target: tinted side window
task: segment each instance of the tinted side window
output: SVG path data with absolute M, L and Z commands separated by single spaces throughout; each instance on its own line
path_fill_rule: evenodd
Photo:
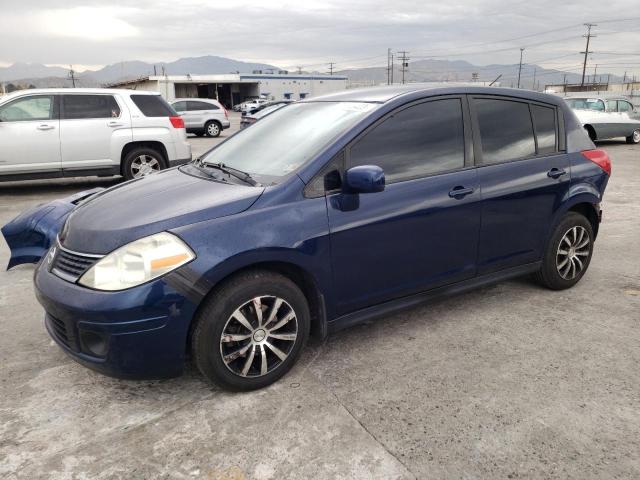
M 215 110 L 219 109 L 216 105 L 204 102 L 192 101 L 187 101 L 187 110 L 190 111 L 211 110 Z
M 633 111 L 633 107 L 632 106 L 629 102 L 623 101 L 618 101 L 618 111 L 622 112 L 626 112 Z
M 439 172 L 464 167 L 464 139 L 462 105 L 460 99 L 445 99 L 427 102 L 404 109 L 390 117 L 368 132 L 351 147 L 349 166 L 368 165 L 378 165 L 384 170 L 387 184 Z
M 475 99 L 474 104 L 479 124 L 483 158 L 483 163 L 489 164 L 529 157 L 535 155 L 535 146 L 532 123 L 528 103 L 493 99 Z
M 17 99 L 7 104 L 0 107 L 0 121 L 6 122 L 25 121 L 48 120 L 53 119 L 53 112 L 54 108 L 52 96 L 28 96 L 30 97 Z
M 163 117 L 176 116 L 177 114 L 171 106 L 159 95 L 131 95 L 131 98 L 134 103 L 146 117 Z
M 185 101 L 181 101 L 172 104 L 172 107 L 178 112 L 187 110 Z
M 614 112 L 618 111 L 616 103 L 617 104 L 616 100 L 607 100 L 606 105 L 607 111 Z
M 531 105 L 531 111 L 533 116 L 537 140 L 538 146 L 538 154 L 542 154 L 554 152 L 556 151 L 556 116 L 555 111 L 553 108 L 536 105 Z
M 83 119 L 106 118 L 114 118 L 120 116 L 120 108 L 112 95 L 62 95 L 63 113 L 63 119 Z

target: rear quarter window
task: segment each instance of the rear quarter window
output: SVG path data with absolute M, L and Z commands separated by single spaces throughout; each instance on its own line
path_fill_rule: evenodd
M 131 99 L 134 103 L 146 117 L 166 117 L 177 116 L 176 111 L 159 95 L 131 95 Z
M 556 117 L 555 109 L 539 105 L 533 105 L 532 103 L 531 107 L 536 133 L 538 149 L 538 154 L 546 154 L 555 152 L 557 150 Z

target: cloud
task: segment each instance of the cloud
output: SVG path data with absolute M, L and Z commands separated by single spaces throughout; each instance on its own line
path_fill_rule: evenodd
M 0 16 L 0 62 L 9 63 L 18 61 L 54 64 L 108 64 L 125 60 L 170 61 L 180 57 L 216 55 L 292 68 L 298 65 L 324 72 L 328 62 L 336 62 L 336 69 L 385 65 L 387 48 L 408 51 L 412 60 L 426 58 L 466 60 L 481 65 L 494 63 L 513 64 L 519 60 L 519 47 L 526 46 L 525 62 L 550 61 L 557 67 L 574 67 L 582 61 L 579 53 L 584 47 L 584 22 L 610 18 L 624 21 L 599 23 L 592 46 L 596 52 L 633 52 L 638 43 L 639 19 L 631 16 L 637 5 L 637 0 L 609 0 L 605 11 L 600 0 L 460 0 L 453 2 L 426 0 L 351 0 L 347 2 L 336 0 L 291 1 L 287 0 L 242 0 L 221 3 L 208 0 L 139 0 L 132 2 L 113 0 L 108 5 L 98 0 L 31 0 L 15 4 Z M 628 63 L 614 68 L 631 70 L 640 64 L 640 57 L 596 54 L 593 62 Z

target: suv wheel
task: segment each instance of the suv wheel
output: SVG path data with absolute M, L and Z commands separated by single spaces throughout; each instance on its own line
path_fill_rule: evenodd
M 251 390 L 265 387 L 282 377 L 294 364 L 308 338 L 310 323 L 309 309 L 305 296 L 292 281 L 278 274 L 265 271 L 251 271 L 234 277 L 208 297 L 198 315 L 192 337 L 192 353 L 198 369 L 208 378 L 221 387 L 233 390 Z
M 592 256 L 594 235 L 592 225 L 583 215 L 573 212 L 569 212 L 556 228 L 548 243 L 542 265 L 540 270 L 536 275 L 537 280 L 543 285 L 551 289 L 558 290 L 569 288 L 576 284 L 586 272 Z
M 626 143 L 631 144 L 636 144 L 640 143 L 640 129 L 637 129 L 633 131 L 632 135 L 626 137 Z
M 165 168 L 165 160 L 162 154 L 151 148 L 144 147 L 140 148 L 135 148 L 126 155 L 123 165 L 123 176 L 128 180 L 136 178 L 140 178 L 152 173 L 159 171 Z
M 221 125 L 214 121 L 209 121 L 205 126 L 205 131 L 207 136 L 213 137 L 217 137 L 220 135 L 221 131 Z

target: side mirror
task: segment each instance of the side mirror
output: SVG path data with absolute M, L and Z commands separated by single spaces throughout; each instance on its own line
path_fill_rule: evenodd
M 385 189 L 385 177 L 383 169 L 374 165 L 364 165 L 350 168 L 345 174 L 345 184 L 346 190 L 350 193 L 371 193 L 380 192 Z

